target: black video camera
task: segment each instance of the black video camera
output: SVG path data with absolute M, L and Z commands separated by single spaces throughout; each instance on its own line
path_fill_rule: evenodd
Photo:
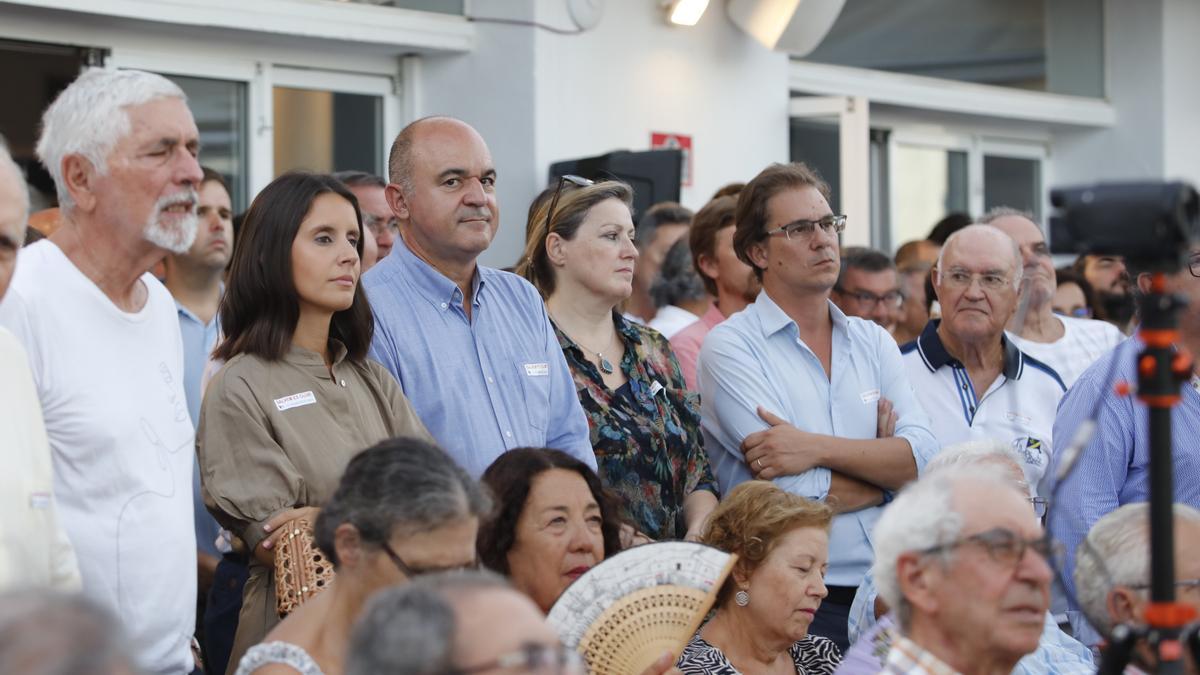
M 1180 270 L 1189 245 L 1200 237 L 1200 200 L 1195 189 L 1186 183 L 1116 183 L 1051 190 L 1051 203 L 1059 212 L 1050 218 L 1051 249 L 1053 253 L 1124 256 L 1137 270 L 1173 272 Z

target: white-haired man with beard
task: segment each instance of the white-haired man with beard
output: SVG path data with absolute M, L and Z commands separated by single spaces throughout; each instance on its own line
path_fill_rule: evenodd
M 194 622 L 196 584 L 191 479 L 194 438 L 183 387 L 183 353 L 175 305 L 168 291 L 147 270 L 167 253 L 188 251 L 196 232 L 197 188 L 203 176 L 197 160 L 198 131 L 181 90 L 163 77 L 145 72 L 90 70 L 65 89 L 45 112 L 37 153 L 55 181 L 64 223 L 52 236 L 21 251 L 15 277 L 0 309 L 0 322 L 18 337 L 28 354 L 53 455 L 54 487 L 62 523 L 77 553 L 85 594 L 115 611 L 131 635 L 140 667 L 151 673 L 188 673 L 195 668 L 190 648 Z

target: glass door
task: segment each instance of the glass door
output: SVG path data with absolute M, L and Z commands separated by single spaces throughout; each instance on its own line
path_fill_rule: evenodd
M 842 245 L 872 245 L 871 145 L 868 101 L 862 97 L 839 96 L 821 97 L 792 97 L 790 104 L 790 149 L 792 161 L 802 161 L 817 169 L 829 184 L 833 193 L 831 208 L 847 216 L 847 227 L 842 239 Z

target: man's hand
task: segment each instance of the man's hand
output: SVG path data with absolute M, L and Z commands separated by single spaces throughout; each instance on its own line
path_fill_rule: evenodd
M 877 438 L 888 438 L 894 436 L 897 418 L 892 402 L 886 398 L 881 397 L 878 402 L 877 415 Z
M 277 514 L 265 523 L 263 529 L 269 534 L 259 543 L 254 552 L 255 558 L 261 562 L 270 566 L 274 565 L 274 553 L 279 541 L 286 531 L 282 526 L 289 521 L 304 518 L 310 525 L 315 525 L 315 521 L 320 509 L 316 507 L 301 507 L 299 508 L 286 510 Z
M 746 435 L 741 445 L 746 462 L 756 479 L 769 480 L 779 476 L 799 474 L 822 465 L 818 435 L 802 431 L 778 416 L 760 406 L 756 409 L 759 416 L 771 426 L 767 429 Z

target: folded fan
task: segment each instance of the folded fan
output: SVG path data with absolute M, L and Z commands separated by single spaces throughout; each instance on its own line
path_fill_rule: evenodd
M 582 654 L 595 675 L 638 675 L 667 650 L 678 655 L 700 625 L 736 560 L 736 556 L 705 545 L 688 542 L 663 542 L 638 546 L 615 555 L 590 570 L 567 588 L 549 612 L 548 620 L 557 630 L 562 641 Z

